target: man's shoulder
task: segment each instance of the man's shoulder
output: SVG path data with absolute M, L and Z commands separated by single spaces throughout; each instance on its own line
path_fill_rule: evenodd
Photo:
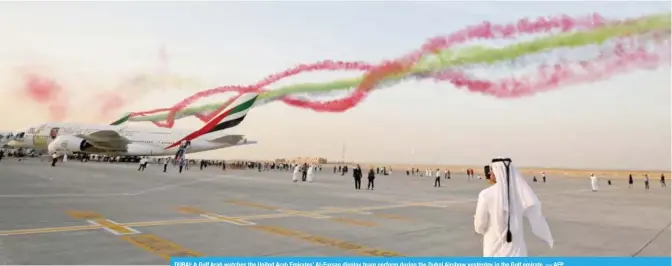
M 479 198 L 489 198 L 493 196 L 496 192 L 496 187 L 497 186 L 493 185 L 482 190 L 479 194 Z

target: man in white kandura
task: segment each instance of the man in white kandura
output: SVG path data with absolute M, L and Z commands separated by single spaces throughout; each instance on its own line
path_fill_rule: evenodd
M 313 182 L 313 179 L 316 167 L 314 166 L 316 165 L 310 165 L 307 171 L 307 181 L 309 182 Z
M 294 169 L 292 177 L 292 180 L 293 182 L 297 182 L 300 177 L 301 171 L 301 166 L 298 164 L 297 164 Z
M 593 172 L 590 176 L 592 191 L 595 192 L 598 190 L 598 179 Z
M 552 249 L 554 241 L 545 218 L 541 211 L 541 203 L 531 188 L 517 171 L 508 158 L 494 158 L 490 167 L 490 172 L 486 173 L 491 179 L 494 184 L 480 192 L 478 199 L 474 223 L 475 231 L 483 236 L 483 257 L 523 257 L 528 255 L 523 230 L 523 217 L 527 217 L 532 231 L 537 236 L 547 242 Z

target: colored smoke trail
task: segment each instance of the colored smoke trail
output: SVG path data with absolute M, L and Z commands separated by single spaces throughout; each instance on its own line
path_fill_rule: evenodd
M 31 71 L 23 74 L 23 80 L 22 91 L 25 96 L 37 103 L 48 107 L 50 119 L 56 121 L 62 121 L 67 115 L 67 111 L 68 97 L 62 86 L 55 80 L 49 77 Z
M 117 113 L 120 109 L 133 103 L 138 99 L 154 90 L 160 90 L 168 88 L 202 87 L 201 82 L 194 78 L 181 76 L 174 74 L 169 71 L 169 54 L 165 45 L 163 45 L 159 48 L 157 56 L 159 63 L 155 73 L 142 73 L 136 74 L 124 79 L 111 90 L 99 93 L 95 97 L 96 101 L 101 101 L 97 99 L 103 99 L 98 108 L 98 113 L 102 118 L 106 118 L 113 114 Z
M 448 35 L 430 39 L 419 50 L 399 58 L 376 65 L 360 62 L 325 61 L 312 64 L 303 65 L 269 76 L 255 84 L 247 86 L 225 86 L 199 92 L 171 107 L 141 112 L 132 113 L 129 121 L 151 121 L 160 127 L 172 127 L 175 120 L 193 115 L 206 122 L 227 105 L 221 103 L 188 108 L 196 100 L 217 94 L 228 92 L 244 93 L 253 91 L 261 92 L 259 104 L 280 100 L 287 104 L 320 112 L 343 112 L 357 105 L 373 90 L 390 86 L 409 79 L 433 79 L 438 82 L 448 82 L 459 88 L 466 88 L 470 91 L 502 98 L 522 97 L 569 84 L 594 81 L 635 69 L 655 67 L 663 63 L 669 63 L 669 56 L 661 56 L 669 46 L 670 15 L 666 14 L 622 21 L 608 21 L 596 14 L 577 18 L 566 16 L 543 18 L 532 21 L 525 19 L 507 25 L 497 25 L 487 22 Z M 613 49 L 607 49 L 598 57 L 578 61 L 553 64 L 543 64 L 537 71 L 522 78 L 512 77 L 498 81 L 479 80 L 465 73 L 464 69 L 476 66 L 485 66 L 503 62 L 530 63 L 517 60 L 528 55 L 550 53 L 555 49 L 610 44 L 616 43 Z M 354 70 L 366 72 L 361 78 L 318 84 L 305 84 L 291 85 L 275 90 L 264 89 L 277 81 L 301 73 L 319 70 Z M 550 33 L 556 34 L 531 41 L 518 43 L 502 48 L 470 47 L 456 51 L 454 46 L 474 40 L 512 38 L 524 34 Z M 323 93 L 339 90 L 354 90 L 349 96 L 337 100 L 321 101 L 291 97 L 301 93 Z
M 24 92 L 26 96 L 38 103 L 45 104 L 56 100 L 63 91 L 62 87 L 54 80 L 50 78 L 40 75 L 36 73 L 28 73 L 24 75 Z

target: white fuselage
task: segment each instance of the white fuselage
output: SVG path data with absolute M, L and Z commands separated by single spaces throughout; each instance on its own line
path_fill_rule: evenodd
M 13 132 L 9 131 L 0 131 L 0 148 L 9 143 L 13 138 Z
M 167 149 L 166 148 L 190 133 L 191 131 L 178 129 L 154 128 L 145 128 L 125 126 L 100 125 L 92 124 L 58 123 L 47 123 L 36 128 L 32 128 L 24 132 L 24 136 L 16 141 L 15 146 L 19 145 L 24 148 L 31 148 L 40 151 L 44 151 L 49 149 L 49 144 L 60 137 L 64 138 L 76 138 L 77 135 L 86 135 L 101 131 L 114 131 L 131 142 L 125 150 L 110 150 L 78 151 L 85 153 L 104 154 L 118 156 L 162 156 L 175 155 L 179 148 L 179 145 L 175 147 Z M 214 138 L 215 132 L 192 140 L 188 153 L 199 152 L 218 149 L 245 144 L 248 143 L 239 141 L 233 142 L 211 141 L 210 138 Z M 71 154 L 74 151 L 64 151 Z M 219 136 L 226 135 L 220 133 Z

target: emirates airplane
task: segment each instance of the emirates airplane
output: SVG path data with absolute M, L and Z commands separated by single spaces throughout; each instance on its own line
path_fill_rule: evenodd
M 187 153 L 199 152 L 258 143 L 254 141 L 248 141 L 244 135 L 234 135 L 222 134 L 222 131 L 239 125 L 244 119 L 257 98 L 257 93 L 248 93 L 241 96 L 203 127 L 195 132 L 177 129 L 157 128 L 138 128 L 121 125 L 127 120 L 127 116 L 109 125 L 82 124 L 72 123 L 46 123 L 16 134 L 13 140 L 8 145 L 19 148 L 27 148 L 42 151 L 46 150 L 50 153 L 66 154 L 79 153 L 102 154 L 113 156 L 162 156 L 175 155 L 183 142 L 188 143 Z

